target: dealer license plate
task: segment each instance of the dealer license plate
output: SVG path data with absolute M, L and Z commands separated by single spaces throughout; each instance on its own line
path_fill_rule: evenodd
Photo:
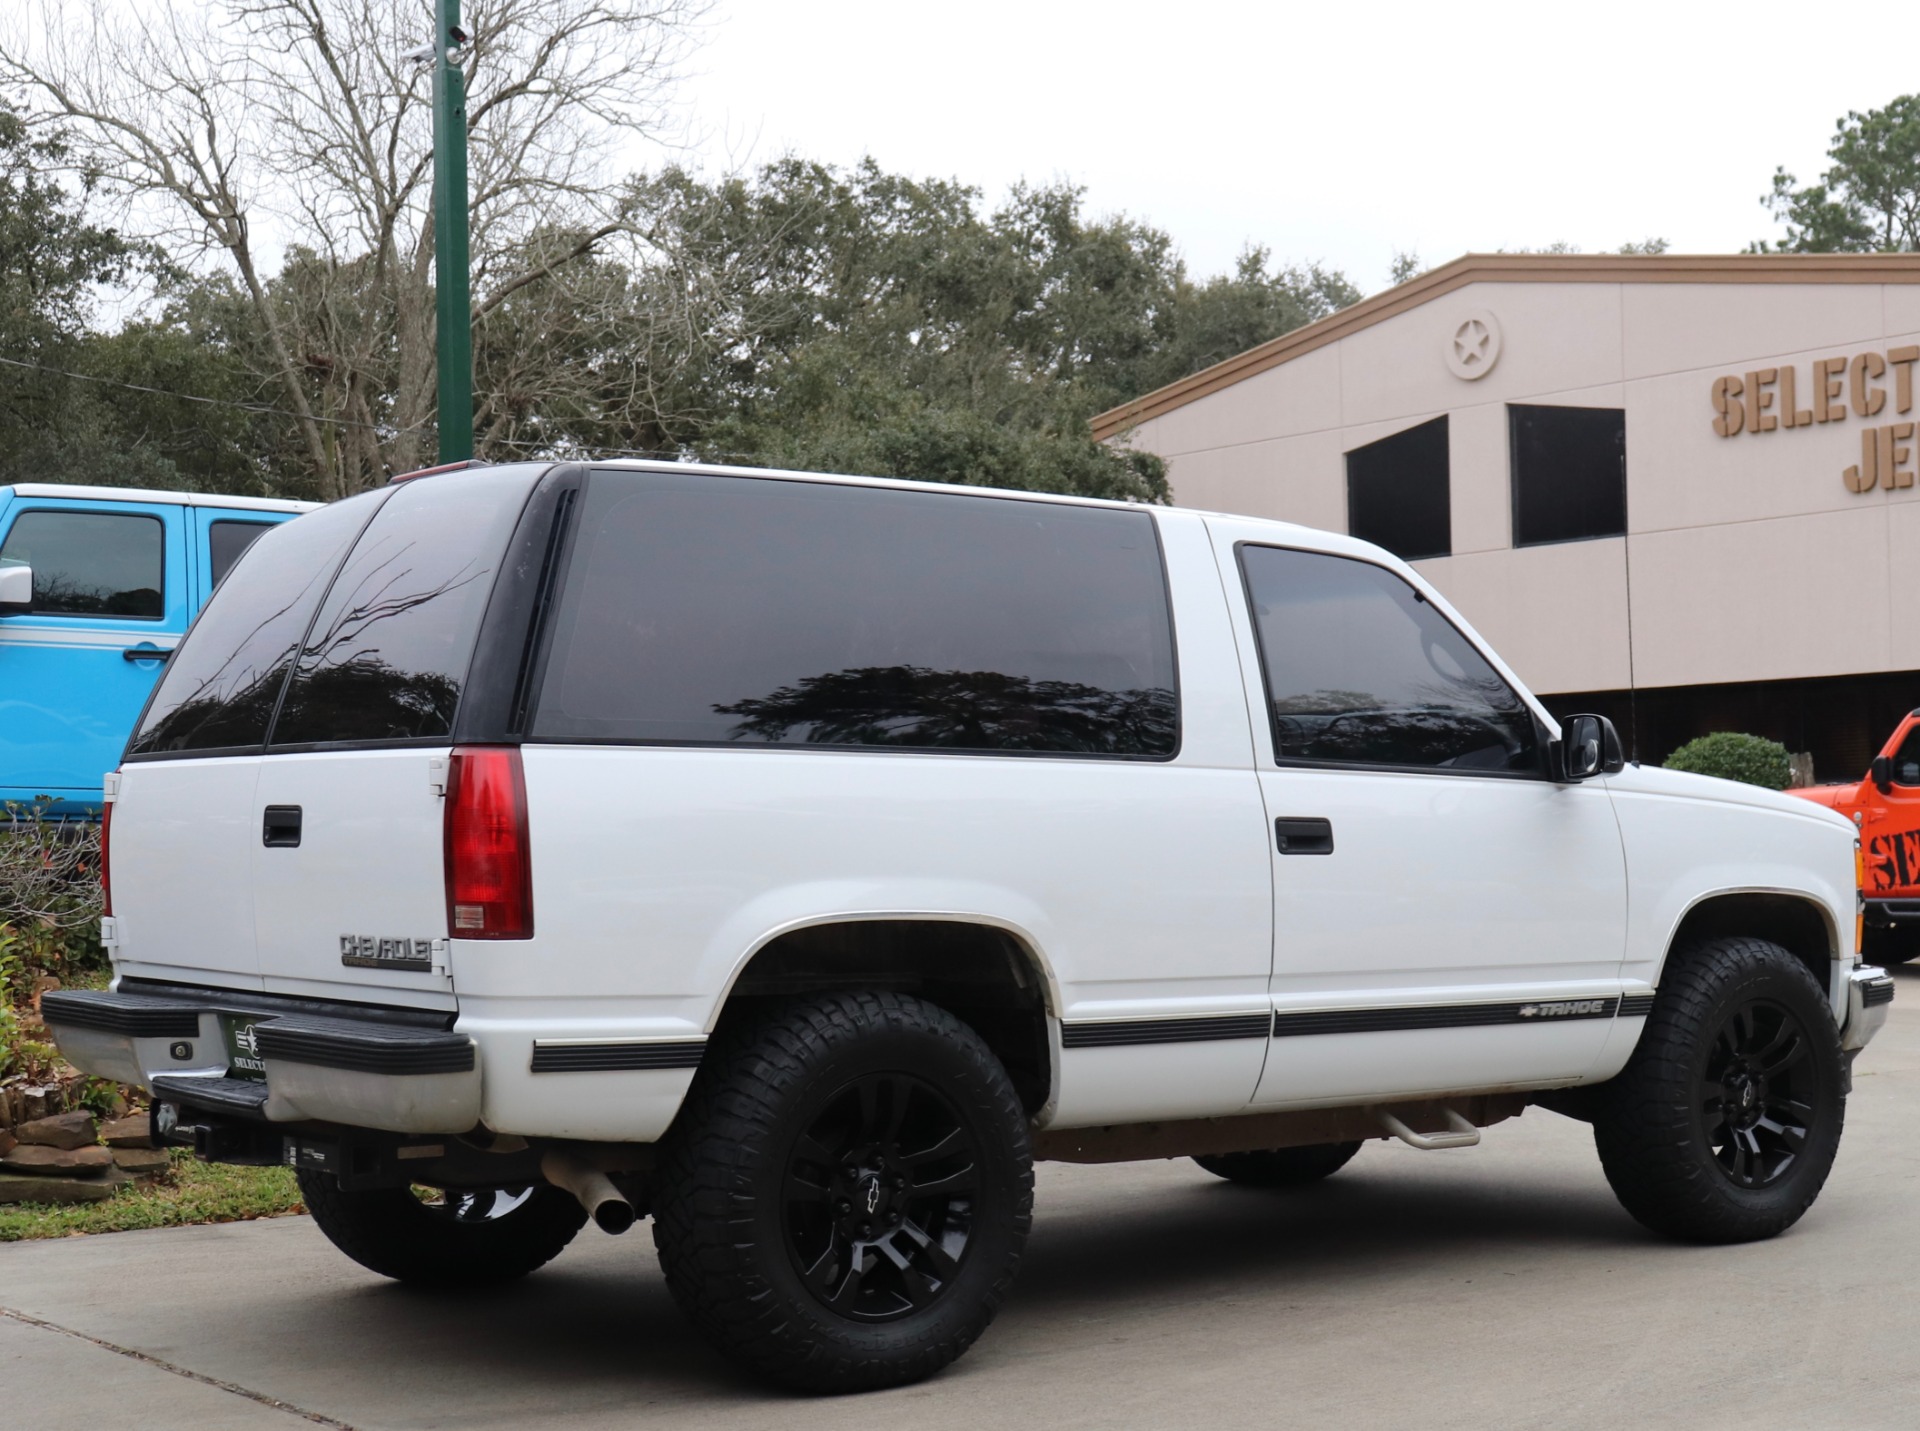
M 261 1020 L 256 1017 L 236 1015 L 222 1015 L 222 1027 L 229 1060 L 229 1077 L 263 1082 L 266 1076 L 263 1062 L 259 1052 L 255 1027 Z

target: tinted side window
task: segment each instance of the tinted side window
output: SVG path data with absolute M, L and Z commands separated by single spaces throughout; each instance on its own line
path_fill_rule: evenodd
M 673 473 L 600 473 L 591 477 L 534 725 L 536 737 L 661 742 L 904 747 L 1170 757 L 1178 745 L 1178 711 L 1169 607 L 1153 518 L 1140 513 L 996 498 Z
M 1245 546 L 1240 558 L 1259 639 L 1279 759 L 1289 761 L 1537 773 L 1539 767 L 1536 731 L 1530 710 L 1471 644 L 1402 578 L 1381 567 L 1358 560 L 1277 548 Z
M 33 611 L 37 614 L 160 620 L 164 613 L 164 526 L 158 518 L 146 515 L 44 510 L 23 512 L 15 521 L 0 552 L 0 562 L 29 564 L 34 570 Z
M 1903 740 L 1892 762 L 1892 783 L 1908 788 L 1920 787 L 1920 727 L 1916 727 Z
M 208 529 L 210 572 L 210 588 L 219 586 L 240 556 L 272 525 L 258 522 L 221 520 L 210 523 Z
M 258 540 L 252 560 L 240 564 L 214 594 L 169 662 L 128 749 L 128 755 L 259 747 L 299 644 L 329 581 L 355 536 L 389 494 L 383 490 L 337 503 L 273 528 Z
M 535 469 L 504 468 L 412 482 L 400 488 L 361 535 L 323 603 L 306 642 L 271 736 L 271 745 L 440 738 L 448 737 L 497 565 L 532 484 Z
M 1451 553 L 1449 423 L 1443 416 L 1346 453 L 1350 534 L 1380 546 L 1407 561 Z
M 1515 546 L 1623 535 L 1626 530 L 1625 450 L 1625 413 L 1618 409 L 1528 405 L 1509 406 Z

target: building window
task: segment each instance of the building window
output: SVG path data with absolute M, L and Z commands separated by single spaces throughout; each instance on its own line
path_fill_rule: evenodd
M 1523 546 L 1624 535 L 1626 530 L 1625 452 L 1624 411 L 1617 409 L 1581 407 L 1509 405 L 1514 546 Z
M 1451 554 L 1448 419 L 1443 416 L 1346 453 L 1349 534 L 1378 545 L 1407 561 Z

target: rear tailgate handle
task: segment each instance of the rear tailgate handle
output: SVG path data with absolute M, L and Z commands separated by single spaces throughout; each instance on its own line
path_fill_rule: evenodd
M 269 847 L 297 847 L 301 844 L 302 826 L 302 807 L 295 805 L 270 805 L 265 808 L 263 820 L 263 845 Z
M 1275 820 L 1276 848 L 1281 855 L 1329 855 L 1335 850 L 1330 819 L 1316 817 L 1282 817 Z

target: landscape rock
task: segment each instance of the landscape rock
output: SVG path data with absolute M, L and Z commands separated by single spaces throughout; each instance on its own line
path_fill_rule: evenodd
M 159 1173 L 168 1169 L 171 1161 L 167 1150 L 123 1146 L 112 1149 L 111 1155 L 114 1164 L 122 1170 L 139 1175 Z
M 119 1179 L 17 1176 L 0 1171 L 0 1204 L 17 1203 L 47 1203 L 66 1204 L 101 1201 L 113 1195 L 120 1183 Z
M 96 1146 L 65 1149 L 23 1143 L 0 1159 L 0 1167 L 12 1172 L 29 1173 L 86 1173 L 114 1166 L 112 1151 Z
M 44 1117 L 20 1124 L 12 1131 L 20 1143 L 64 1149 L 76 1149 L 96 1143 L 98 1136 L 98 1128 L 91 1114 L 82 1109 Z
M 100 1137 L 109 1147 L 143 1149 L 154 1147 L 149 1116 L 143 1113 L 134 1116 L 115 1119 L 103 1125 L 100 1130 Z
M 0 1126 L 0 1156 L 5 1156 L 18 1142 L 8 1130 Z

